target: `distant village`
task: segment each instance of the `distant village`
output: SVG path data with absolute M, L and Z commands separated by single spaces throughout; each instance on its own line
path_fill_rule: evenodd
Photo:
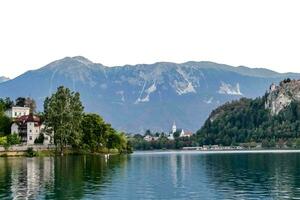
M 190 137 L 194 134 L 193 133 L 188 131 L 185 132 L 184 129 L 178 128 L 177 127 L 175 123 L 175 121 L 172 126 L 172 128 L 168 135 L 165 136 L 170 140 L 174 140 L 175 138 L 175 134 L 178 134 L 178 137 L 182 138 L 187 137 L 189 138 Z M 151 141 L 155 141 L 159 139 L 159 138 L 163 136 L 162 134 L 158 136 L 154 136 L 150 134 L 145 133 L 144 140 L 149 142 Z

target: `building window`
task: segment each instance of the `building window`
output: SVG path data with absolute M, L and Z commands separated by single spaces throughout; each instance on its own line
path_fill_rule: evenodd
M 33 130 L 29 130 L 30 134 L 32 131 Z
M 15 112 L 15 116 L 17 116 L 17 112 Z
M 30 135 L 29 140 L 32 140 L 32 136 L 31 137 Z

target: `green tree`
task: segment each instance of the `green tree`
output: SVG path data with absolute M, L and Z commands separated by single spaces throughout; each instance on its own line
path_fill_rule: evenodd
M 10 134 L 11 130 L 11 119 L 8 117 L 4 115 L 1 115 L 0 113 L 0 135 L 6 135 Z
M 152 136 L 152 134 L 151 129 L 150 131 L 149 129 L 145 131 L 145 136 L 150 135 L 148 136 Z
M 2 135 L 6 135 L 10 134 L 11 124 L 11 119 L 9 117 L 5 116 L 5 114 L 4 113 L 8 106 L 6 103 L 6 101 L 2 99 L 0 99 L 0 136 Z
M 44 103 L 45 123 L 48 134 L 54 132 L 54 143 L 60 150 L 61 155 L 63 155 L 64 150 L 67 145 L 78 146 L 81 141 L 81 124 L 83 113 L 83 109 L 84 109 L 80 100 L 80 94 L 76 92 L 72 92 L 67 88 L 60 86 L 57 90 L 50 98 L 46 98 Z
M 296 141 L 296 146 L 299 150 L 300 146 L 300 138 L 297 138 Z
M 15 101 L 15 105 L 20 107 L 24 107 L 26 104 L 26 98 L 22 97 L 18 97 Z
M 33 113 L 37 112 L 36 111 L 36 106 L 37 108 L 35 100 L 31 98 L 27 97 L 25 101 L 25 106 L 29 107 L 30 108 L 30 112 Z
M 107 136 L 106 133 L 106 126 L 104 121 L 99 115 L 95 114 L 85 114 L 82 121 L 81 126 L 83 134 L 82 141 L 83 144 L 88 146 L 91 152 L 96 152 L 94 151 L 98 150 L 105 145 Z

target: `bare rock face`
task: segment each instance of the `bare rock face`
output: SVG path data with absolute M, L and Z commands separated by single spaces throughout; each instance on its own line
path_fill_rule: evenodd
M 272 115 L 276 115 L 282 110 L 288 106 L 289 106 L 292 101 L 300 101 L 300 80 L 293 80 L 287 79 L 281 82 L 280 82 L 279 86 L 274 85 L 273 83 L 270 87 L 265 106 L 266 109 L 270 109 Z

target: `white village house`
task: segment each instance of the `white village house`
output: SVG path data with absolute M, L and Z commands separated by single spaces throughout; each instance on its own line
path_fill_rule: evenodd
M 26 115 L 29 115 L 30 111 L 30 108 L 28 107 L 12 107 L 12 108 L 7 110 L 5 113 L 6 116 L 12 119 Z
M 46 145 L 50 144 L 50 136 L 43 133 L 43 131 L 45 127 L 42 123 L 39 117 L 34 115 L 30 112 L 30 108 L 26 107 L 12 107 L 10 110 L 6 111 L 6 115 L 11 118 L 12 118 L 13 122 L 11 126 L 11 134 L 17 134 L 21 137 L 21 141 L 22 143 L 31 145 L 34 144 L 35 139 L 37 139 L 42 132 L 44 135 L 44 145 Z
M 144 138 L 144 140 L 150 142 L 151 141 L 155 141 L 159 139 L 159 137 L 155 137 L 150 135 L 146 135 Z

